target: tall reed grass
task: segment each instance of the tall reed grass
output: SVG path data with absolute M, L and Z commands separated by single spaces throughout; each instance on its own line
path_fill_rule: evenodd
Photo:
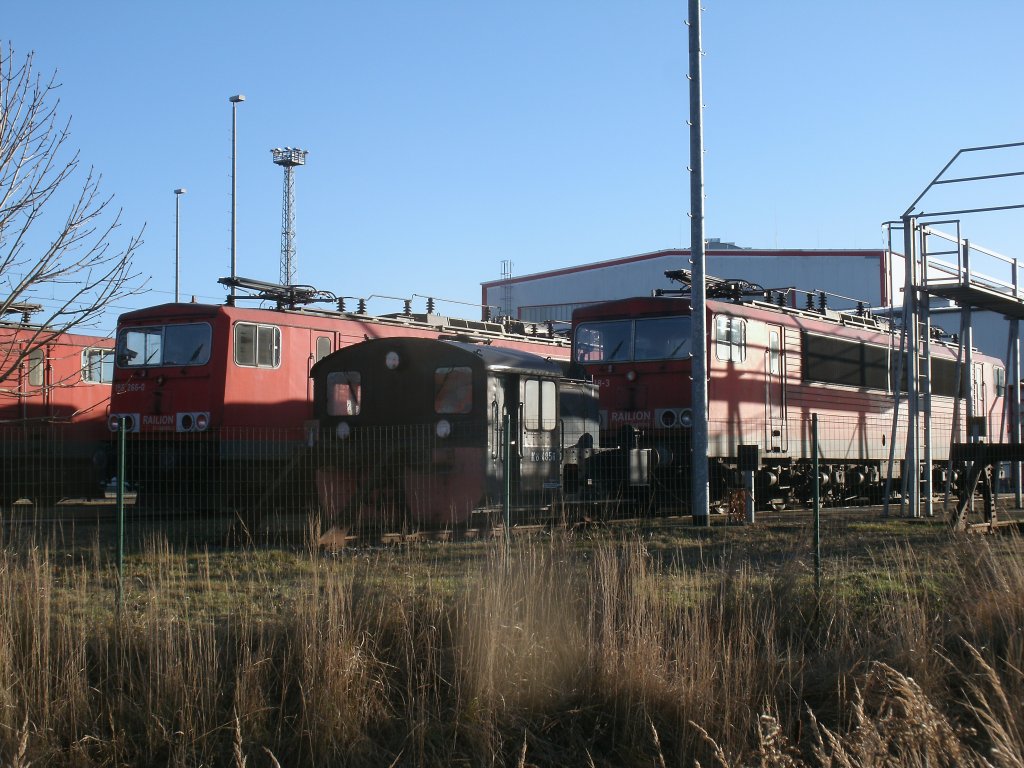
M 872 560 L 833 560 L 819 599 L 805 560 L 795 552 L 770 564 L 734 556 L 696 563 L 632 537 L 586 542 L 557 535 L 549 540 L 515 541 L 508 557 L 501 545 L 463 545 L 421 550 L 356 550 L 334 558 L 308 553 L 178 553 L 159 540 L 130 560 L 122 609 L 114 600 L 115 575 L 99 547 L 71 559 L 42 543 L 0 548 L 0 762 L 4 766 L 242 766 L 447 765 L 720 766 L 1024 766 L 1024 560 L 1017 540 L 950 540 L 924 555 L 907 546 L 880 546 Z

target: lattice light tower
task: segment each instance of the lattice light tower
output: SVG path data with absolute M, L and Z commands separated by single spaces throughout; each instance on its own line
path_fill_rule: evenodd
M 307 151 L 296 148 L 287 147 L 271 149 L 274 163 L 284 168 L 280 281 L 284 285 L 294 284 L 296 269 L 295 238 L 295 204 L 293 171 L 295 167 L 304 165 Z

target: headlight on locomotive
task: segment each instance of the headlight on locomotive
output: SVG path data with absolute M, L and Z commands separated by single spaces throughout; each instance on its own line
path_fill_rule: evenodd
M 336 435 L 339 440 L 344 440 L 350 437 L 351 433 L 351 426 L 346 422 L 339 422 L 336 428 Z
M 451 425 L 449 421 L 445 419 L 441 419 L 436 426 L 436 434 L 438 438 L 444 439 L 450 436 L 451 432 Z
M 687 428 L 692 427 L 693 422 L 692 411 L 689 409 L 685 409 L 680 412 L 679 417 L 679 423 L 682 427 Z
M 133 414 L 109 414 L 107 422 L 108 429 L 112 432 L 119 432 L 120 420 L 123 419 L 125 432 L 133 432 L 137 431 L 137 416 Z

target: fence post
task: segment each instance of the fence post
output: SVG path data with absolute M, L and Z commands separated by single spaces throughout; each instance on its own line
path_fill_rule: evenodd
M 510 522 L 511 516 L 510 512 L 511 500 L 511 470 L 512 464 L 511 453 L 512 449 L 511 428 L 511 412 L 506 412 L 503 417 L 503 436 L 504 450 L 503 473 L 503 514 L 505 545 L 506 556 L 510 555 Z
M 124 508 L 124 499 L 126 435 L 126 417 L 120 416 L 118 420 L 116 503 L 117 525 L 117 569 L 118 573 L 117 584 L 118 608 L 123 607 L 124 595 L 124 525 L 125 521 Z
M 815 590 L 817 598 L 820 599 L 821 583 L 820 523 L 820 484 L 819 453 L 818 414 L 812 414 L 812 451 L 813 491 L 814 558 L 815 580 Z

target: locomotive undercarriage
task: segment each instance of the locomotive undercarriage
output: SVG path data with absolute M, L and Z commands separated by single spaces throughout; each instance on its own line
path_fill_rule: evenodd
M 633 509 L 644 508 L 651 511 L 689 508 L 691 496 L 690 438 L 687 433 L 651 441 L 637 430 L 624 429 L 616 446 L 599 449 L 587 463 L 586 471 L 597 496 L 619 499 L 632 505 Z M 884 502 L 886 491 L 886 461 L 852 461 L 823 458 L 818 461 L 817 476 L 820 503 L 826 506 L 872 505 Z M 762 457 L 752 478 L 756 509 L 780 511 L 789 507 L 812 505 L 814 499 L 815 471 L 811 459 Z M 712 509 L 723 512 L 747 487 L 747 480 L 736 457 L 710 457 L 709 462 L 709 492 Z M 959 494 L 963 471 L 956 469 L 950 473 L 945 462 L 935 462 L 932 469 L 932 488 L 935 493 Z M 904 495 L 902 466 L 898 463 L 889 490 L 892 500 Z M 919 480 L 923 489 L 925 477 L 923 471 Z

